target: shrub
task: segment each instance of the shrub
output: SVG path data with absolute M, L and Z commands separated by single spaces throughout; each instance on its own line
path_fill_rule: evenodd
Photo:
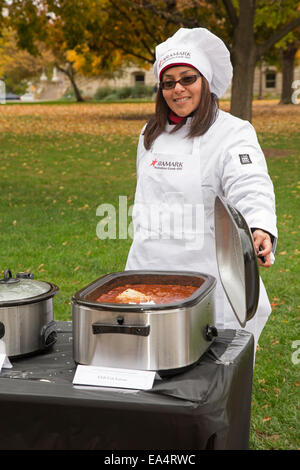
M 115 101 L 119 99 L 118 94 L 112 90 L 111 89 L 111 93 L 104 97 L 103 100 L 104 101 Z
M 128 86 L 125 86 L 115 90 L 117 94 L 119 99 L 126 99 L 131 97 L 132 93 L 132 87 Z
M 94 96 L 94 99 L 98 100 L 102 100 L 108 96 L 113 92 L 112 88 L 108 87 L 109 86 L 105 86 L 103 87 L 99 87 L 96 92 Z
M 141 98 L 152 97 L 153 91 L 153 87 L 151 86 L 142 85 L 138 85 L 133 87 L 132 88 L 132 98 Z
M 135 86 L 126 86 L 118 88 L 114 88 L 107 86 L 98 88 L 94 96 L 94 99 L 102 101 L 124 100 L 132 98 L 132 99 L 145 98 L 151 98 L 153 94 L 153 86 L 137 85 Z

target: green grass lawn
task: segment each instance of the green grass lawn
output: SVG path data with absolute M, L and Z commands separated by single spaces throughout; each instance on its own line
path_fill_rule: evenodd
M 259 346 L 253 380 L 253 399 L 251 426 L 251 447 L 258 449 L 298 449 L 300 444 L 299 435 L 299 391 L 300 351 L 297 357 L 295 352 L 300 349 L 300 289 L 299 285 L 300 275 L 299 257 L 300 253 L 299 233 L 300 225 L 300 134 L 287 137 L 260 135 L 260 142 L 263 147 L 278 149 L 289 150 L 290 154 L 281 158 L 268 158 L 267 163 L 275 188 L 279 235 L 274 266 L 268 270 L 261 269 L 261 274 L 267 289 L 270 300 L 273 305 L 273 311 L 259 341 Z M 297 348 L 293 347 L 294 341 L 299 341 Z M 292 354 L 298 358 L 297 363 L 292 358 Z
M 60 133 L 50 129 L 46 135 L 38 133 L 38 120 L 34 114 L 21 117 L 27 125 L 32 121 L 32 132 L 16 133 L 11 132 L 0 133 L 1 169 L 0 208 L 0 271 L 10 268 L 14 274 L 19 271 L 30 271 L 39 279 L 53 282 L 59 286 L 60 292 L 54 299 L 55 320 L 71 320 L 71 298 L 75 292 L 105 273 L 120 271 L 124 268 L 131 240 L 99 240 L 95 231 L 100 218 L 96 215 L 97 207 L 103 203 L 111 203 L 117 208 L 119 195 L 128 196 L 128 205 L 132 204 L 135 190 L 135 169 L 137 136 L 119 134 L 117 129 L 112 128 L 112 136 L 64 132 L 63 125 Z M 259 137 L 263 148 L 276 150 L 275 156 L 267 159 L 269 171 L 275 186 L 279 234 L 275 265 L 270 270 L 260 270 L 274 310 L 260 339 L 253 380 L 251 431 L 250 445 L 252 449 L 295 449 L 300 447 L 299 436 L 299 389 L 300 345 L 295 348 L 295 341 L 300 341 L 299 238 L 300 219 L 299 214 L 300 192 L 300 134 L 282 135 L 266 134 L 259 132 Z
M 8 267 L 14 272 L 30 270 L 37 278 L 50 281 L 60 286 L 60 292 L 54 300 L 56 320 L 71 320 L 71 296 L 81 287 L 108 272 L 123 270 L 131 240 L 99 240 L 96 233 L 97 225 L 101 219 L 96 213 L 97 207 L 103 203 L 111 203 L 117 208 L 119 195 L 128 196 L 128 204 L 132 204 L 135 187 L 135 142 L 130 139 L 120 138 L 115 142 L 108 142 L 101 138 L 81 135 L 59 136 L 53 134 L 47 137 L 35 135 L 27 136 L 3 136 L 0 141 L 1 151 L 1 207 L 0 211 L 1 233 L 1 269 Z

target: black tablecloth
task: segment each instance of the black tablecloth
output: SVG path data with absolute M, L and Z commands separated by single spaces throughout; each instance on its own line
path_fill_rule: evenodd
M 88 449 L 121 450 L 154 450 L 242 449 L 248 449 L 253 362 L 253 335 L 243 330 L 223 330 L 195 367 L 179 375 L 155 381 L 151 391 L 143 391 L 94 387 L 79 387 L 71 384 L 76 368 L 72 355 L 72 322 L 57 322 L 58 339 L 51 351 L 26 358 L 12 360 L 13 369 L 2 369 L 0 376 L 0 449 Z

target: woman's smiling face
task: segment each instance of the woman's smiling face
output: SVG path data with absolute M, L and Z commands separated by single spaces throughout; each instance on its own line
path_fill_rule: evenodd
M 162 92 L 164 98 L 170 109 L 177 115 L 181 117 L 186 117 L 196 109 L 199 105 L 201 97 L 201 87 L 202 83 L 201 76 L 195 81 L 195 82 L 188 86 L 184 86 L 177 82 L 175 88 L 169 90 L 163 89 Z M 186 66 L 175 66 L 166 70 L 163 74 L 162 80 L 163 82 L 171 80 L 177 81 L 184 77 L 196 75 L 197 71 L 193 68 Z

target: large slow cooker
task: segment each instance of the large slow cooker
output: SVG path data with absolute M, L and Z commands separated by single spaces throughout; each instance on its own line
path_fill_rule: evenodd
M 209 274 L 183 271 L 166 272 L 162 271 L 124 271 L 103 276 L 74 294 L 72 299 L 73 345 L 74 361 L 80 364 L 131 369 L 152 370 L 164 375 L 179 372 L 196 363 L 218 334 L 214 318 L 214 292 L 217 280 Z M 241 326 L 245 327 L 247 321 L 255 315 L 259 296 L 259 277 L 257 261 L 251 233 L 247 224 L 240 212 L 224 199 L 218 196 L 215 200 L 215 227 L 216 249 L 220 278 L 231 306 Z M 183 300 L 166 304 L 137 304 L 107 303 L 98 301 L 99 296 L 115 288 L 128 284 L 134 285 L 149 284 L 195 286 L 196 290 L 191 296 Z
M 4 343 L 5 352 L 8 357 L 14 358 L 44 351 L 48 349 L 55 343 L 57 338 L 56 327 L 53 317 L 53 308 L 52 299 L 58 292 L 59 288 L 54 284 L 45 281 L 35 280 L 33 274 L 25 272 L 17 273 L 15 279 L 12 275 L 11 270 L 6 269 L 4 276 L 0 281 L 0 341 Z

